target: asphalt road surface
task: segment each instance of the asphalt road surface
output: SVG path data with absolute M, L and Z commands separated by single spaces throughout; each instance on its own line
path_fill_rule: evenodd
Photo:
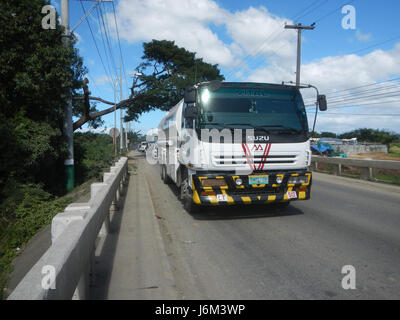
M 122 212 L 114 216 L 112 222 L 114 229 L 97 257 L 93 298 L 100 299 L 400 299 L 400 188 L 384 186 L 380 184 L 314 173 L 311 200 L 294 202 L 286 209 L 279 209 L 269 206 L 251 206 L 209 208 L 196 215 L 187 214 L 178 198 L 176 186 L 162 184 L 159 167 L 149 165 L 143 156 L 137 154 L 130 162 L 131 170 L 130 182 Z M 347 265 L 354 266 L 356 289 L 342 289 L 342 268 Z

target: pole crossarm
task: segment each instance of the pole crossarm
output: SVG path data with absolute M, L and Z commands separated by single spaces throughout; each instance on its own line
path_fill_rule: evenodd
M 296 24 L 298 25 L 285 25 L 285 29 L 298 29 L 313 30 L 315 27 L 315 25 L 308 26 L 304 26 L 300 24 Z

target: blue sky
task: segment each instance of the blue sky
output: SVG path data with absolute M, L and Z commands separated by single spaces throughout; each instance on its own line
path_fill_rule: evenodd
M 123 83 L 123 98 L 127 98 L 131 81 L 130 74 L 140 62 L 143 42 L 159 39 L 175 40 L 176 44 L 195 52 L 207 62 L 218 63 L 223 74 L 231 81 L 277 82 L 295 80 L 296 48 L 296 31 L 283 29 L 284 22 L 292 23 L 299 22 L 305 25 L 317 22 L 315 30 L 303 32 L 301 81 L 317 85 L 321 93 L 327 92 L 328 101 L 336 101 L 327 113 L 319 115 L 316 130 L 341 132 L 363 127 L 372 127 L 400 132 L 400 116 L 376 116 L 376 114 L 400 114 L 400 104 L 396 101 L 397 81 L 366 87 L 372 94 L 377 87 L 383 95 L 377 100 L 367 97 L 347 100 L 357 93 L 357 89 L 343 92 L 336 98 L 332 92 L 393 79 L 400 75 L 400 29 L 398 25 L 398 14 L 400 10 L 400 2 L 395 0 L 371 1 L 308 0 L 304 1 L 287 0 L 253 1 L 219 0 L 118 0 L 115 5 L 125 71 L 128 81 Z M 112 101 L 113 97 L 112 84 L 108 81 L 86 20 L 74 31 L 79 40 L 77 45 L 89 72 L 90 89 L 93 95 Z M 110 32 L 110 42 L 115 67 L 119 68 L 119 52 L 111 3 L 102 3 L 102 12 L 94 10 L 88 19 L 106 69 L 108 65 L 103 46 L 104 35 L 99 29 L 99 14 L 103 13 Z M 165 112 L 154 111 L 142 115 L 137 123 L 132 123 L 133 128 L 144 131 L 157 126 Z M 70 1 L 70 24 L 72 29 L 83 15 L 82 3 L 87 12 L 94 2 L 84 1 Z M 356 10 L 356 29 L 343 29 L 341 8 L 349 1 Z M 112 114 L 103 117 L 107 129 L 113 126 L 114 118 Z M 110 61 L 110 68 L 116 78 L 119 72 Z M 311 99 L 314 92 L 303 92 L 305 99 Z M 51 2 L 59 12 L 60 0 Z M 378 44 L 394 37 L 398 39 L 382 44 Z M 97 108 L 102 109 L 108 106 L 99 104 Z M 351 107 L 357 103 L 369 105 Z M 309 113 L 310 124 L 314 113 Z M 293 20 L 299 12 L 301 18 Z

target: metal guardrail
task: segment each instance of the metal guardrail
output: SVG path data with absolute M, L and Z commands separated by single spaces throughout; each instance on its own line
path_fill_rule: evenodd
M 361 178 L 367 180 L 372 180 L 372 169 L 379 169 L 400 170 L 400 161 L 384 160 L 374 160 L 354 159 L 330 157 L 312 156 L 312 168 L 316 171 L 318 171 L 318 163 L 322 163 L 333 164 L 335 169 L 334 174 L 339 176 L 342 175 L 342 166 L 352 166 L 361 168 Z
M 65 208 L 64 212 L 58 214 L 53 218 L 51 227 L 52 245 L 25 276 L 7 299 L 11 300 L 39 300 L 62 299 L 84 299 L 88 297 L 88 293 L 91 269 L 94 262 L 95 248 L 95 243 L 98 236 L 104 236 L 109 232 L 110 216 L 110 208 L 118 203 L 127 175 L 127 158 L 123 157 L 110 169 L 109 173 L 104 173 L 103 183 L 92 183 L 91 188 L 91 197 L 89 203 L 74 203 Z

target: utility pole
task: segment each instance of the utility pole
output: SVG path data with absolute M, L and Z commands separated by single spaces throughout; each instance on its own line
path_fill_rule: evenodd
M 66 90 L 67 97 L 67 101 L 66 105 L 64 109 L 65 116 L 63 126 L 63 131 L 65 138 L 67 142 L 67 157 L 64 163 L 65 168 L 66 184 L 66 190 L 67 192 L 71 191 L 74 187 L 74 159 L 73 136 L 72 101 L 72 91 L 70 85 Z M 61 0 L 61 24 L 64 28 L 64 32 L 62 37 L 63 46 L 68 50 L 71 45 L 71 35 L 69 19 L 69 0 Z M 102 2 L 110 2 L 114 0 L 88 0 L 92 2 L 96 2 L 86 15 L 83 17 L 73 29 L 74 30 L 87 18 L 90 13 L 98 3 Z
M 123 112 L 121 107 L 120 110 L 120 150 L 122 154 L 124 144 L 123 143 L 124 138 L 123 131 L 123 116 L 122 118 Z M 122 56 L 120 56 L 120 101 L 122 101 Z
M 74 187 L 74 165 L 73 134 L 72 111 L 72 96 L 71 87 L 69 86 L 66 90 L 67 98 L 67 102 L 64 110 L 65 116 L 63 126 L 64 135 L 66 139 L 68 147 L 67 154 L 67 159 L 64 161 L 66 178 L 66 190 L 67 192 L 71 191 Z M 69 0 L 61 0 L 61 24 L 64 28 L 63 39 L 62 39 L 64 47 L 68 50 L 70 46 L 70 41 L 71 33 L 70 35 L 69 16 Z
M 113 135 L 114 153 L 115 158 L 117 154 L 116 151 L 116 144 L 117 146 L 116 139 L 116 84 L 117 83 L 113 82 L 114 100 L 114 122 Z
M 125 129 L 126 127 L 125 134 L 125 147 L 127 151 L 128 149 L 128 133 L 130 125 L 130 123 L 129 122 L 125 122 Z
M 311 26 L 304 26 L 300 23 L 296 24 L 298 25 L 285 25 L 285 29 L 297 29 L 298 33 L 297 46 L 297 57 L 296 76 L 296 86 L 299 87 L 300 85 L 300 75 L 301 55 L 301 36 L 302 30 L 312 30 L 316 27 L 314 22 Z

